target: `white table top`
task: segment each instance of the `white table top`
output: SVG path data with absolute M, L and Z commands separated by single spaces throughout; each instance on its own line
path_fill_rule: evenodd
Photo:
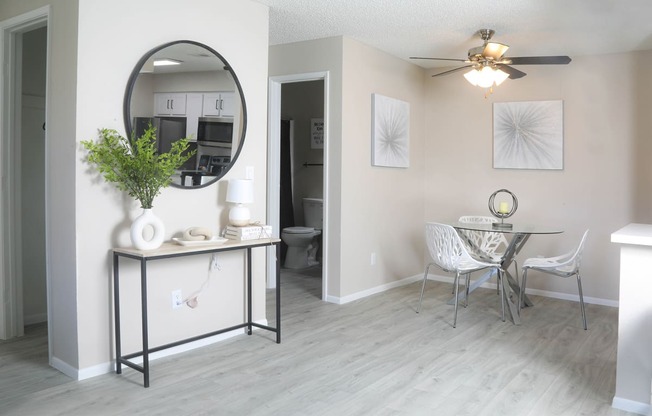
M 501 228 L 493 227 L 492 224 L 451 221 L 452 222 L 444 222 L 444 224 L 448 224 L 457 229 L 469 230 L 473 231 L 496 232 L 514 234 L 556 234 L 563 233 L 563 230 L 559 228 L 542 225 L 536 225 L 513 222 L 512 228 Z M 512 221 L 505 220 L 506 223 L 512 223 Z M 496 222 L 501 222 L 497 218 Z
M 617 243 L 639 245 L 652 246 L 652 224 L 646 224 L 632 223 L 611 234 L 611 242 Z
M 150 258 L 174 256 L 190 254 L 198 254 L 204 252 L 227 251 L 241 248 L 256 247 L 268 245 L 272 245 L 281 241 L 279 238 L 264 238 L 266 239 L 244 240 L 229 240 L 223 243 L 207 243 L 206 245 L 184 246 L 174 242 L 166 242 L 159 248 L 152 250 L 140 250 L 131 247 L 125 248 L 114 248 L 112 252 L 127 255 L 133 257 L 146 258 Z

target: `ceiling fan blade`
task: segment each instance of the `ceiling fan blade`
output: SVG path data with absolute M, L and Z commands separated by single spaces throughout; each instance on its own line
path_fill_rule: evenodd
M 507 65 L 501 64 L 503 65 L 497 65 L 498 68 L 508 74 L 510 79 L 516 79 L 524 77 L 527 74 L 519 70 L 514 68 Z
M 571 58 L 567 56 L 535 56 L 531 57 L 521 57 L 505 58 L 510 60 L 512 65 L 532 65 L 553 64 L 551 65 L 567 64 L 571 62 Z
M 432 75 L 432 77 L 441 76 L 441 75 L 445 75 L 458 71 L 466 68 L 473 67 L 473 65 L 467 65 L 465 66 L 460 67 L 450 70 L 446 71 Z
M 443 58 L 423 57 L 409 57 L 409 59 L 414 59 L 433 60 L 451 61 L 462 62 L 466 62 L 466 60 L 464 59 L 459 59 Z

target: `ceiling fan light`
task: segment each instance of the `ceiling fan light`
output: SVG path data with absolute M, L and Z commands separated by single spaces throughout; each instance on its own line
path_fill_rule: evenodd
M 493 86 L 495 80 L 494 77 L 494 71 L 490 66 L 486 66 L 480 71 L 478 71 L 477 86 L 484 88 L 489 88 Z
M 496 85 L 497 86 L 503 83 L 509 76 L 509 74 L 499 69 L 495 69 L 494 72 L 494 81 Z
M 471 69 L 471 70 L 464 74 L 464 76 L 468 82 L 474 86 L 478 86 L 478 79 L 480 75 L 479 71 L 475 69 Z
M 507 45 L 495 42 L 488 42 L 484 47 L 483 53 L 483 57 L 495 60 L 499 60 L 506 52 L 510 47 Z

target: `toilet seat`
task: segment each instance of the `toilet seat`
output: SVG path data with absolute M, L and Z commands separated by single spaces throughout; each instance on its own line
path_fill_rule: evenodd
M 315 228 L 309 227 L 296 226 L 294 227 L 288 227 L 283 229 L 282 232 L 284 232 L 288 234 L 306 234 L 315 232 Z

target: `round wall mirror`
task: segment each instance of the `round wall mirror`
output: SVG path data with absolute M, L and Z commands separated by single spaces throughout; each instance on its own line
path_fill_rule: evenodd
M 246 107 L 241 85 L 231 67 L 219 53 L 204 44 L 187 40 L 180 40 L 159 46 L 146 53 L 136 65 L 128 81 L 124 103 L 124 118 L 128 137 L 139 137 L 150 124 L 156 128 L 158 152 L 168 151 L 173 142 L 185 137 L 191 138 L 190 147 L 197 153 L 173 175 L 173 186 L 188 189 L 203 187 L 215 182 L 227 173 L 236 161 L 243 145 L 246 129 Z

